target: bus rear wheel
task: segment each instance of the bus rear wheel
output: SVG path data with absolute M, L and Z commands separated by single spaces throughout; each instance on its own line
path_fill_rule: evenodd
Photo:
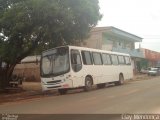
M 123 85 L 124 83 L 124 78 L 122 74 L 120 74 L 119 77 L 119 81 L 114 83 L 116 84 L 114 85 Z
M 93 82 L 91 78 L 90 77 L 86 77 L 85 79 L 85 83 L 84 90 L 86 91 L 90 91 L 92 88 Z
M 59 94 L 61 95 L 65 95 L 67 93 L 67 89 L 58 89 Z

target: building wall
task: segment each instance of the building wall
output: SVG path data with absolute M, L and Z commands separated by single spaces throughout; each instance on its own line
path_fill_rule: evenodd
M 160 60 L 160 53 L 158 52 L 153 51 L 146 49 L 145 50 L 145 57 L 150 60 L 155 61 L 156 61 Z
M 146 59 L 148 60 L 148 66 L 152 67 L 157 66 L 159 65 L 160 59 L 160 53 L 158 52 L 157 52 L 147 49 L 142 48 L 141 51 L 143 51 L 145 58 Z
M 27 81 L 32 81 L 36 82 L 40 81 L 40 69 L 39 64 L 33 63 L 23 63 L 25 64 L 20 64 L 16 65 L 15 70 L 14 68 L 13 74 L 15 74 L 19 76 L 24 78 L 26 82 Z
M 86 47 L 98 49 L 101 49 L 102 47 L 102 32 L 93 32 L 89 35 L 91 36 L 87 39 L 85 39 L 81 45 L 81 46 Z
M 133 69 L 133 73 L 136 74 L 137 70 L 136 72 L 137 67 L 136 66 L 135 59 L 133 57 L 131 60 L 131 64 Z
M 108 36 L 104 34 L 103 33 L 102 42 L 102 49 L 106 50 L 110 50 L 110 51 L 114 48 L 126 49 L 131 50 L 135 49 L 135 43 L 131 41 L 128 41 L 124 39 L 122 39 L 115 37 Z
M 118 48 L 126 49 L 131 50 L 135 49 L 135 44 L 134 42 L 126 41 L 124 40 L 106 37 L 107 36 L 103 35 L 103 33 L 99 31 L 95 32 L 95 31 L 91 33 L 89 38 L 84 40 L 82 44 L 81 45 L 81 46 L 86 47 L 98 49 L 108 50 L 111 51 L 113 47 Z
M 102 44 L 102 48 L 103 50 L 107 50 L 112 51 L 113 45 L 113 41 L 111 40 L 103 40 Z

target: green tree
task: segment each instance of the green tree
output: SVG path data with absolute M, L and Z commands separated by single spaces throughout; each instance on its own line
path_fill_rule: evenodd
M 30 54 L 36 49 L 41 50 L 65 44 L 71 44 L 77 41 L 82 40 L 86 37 L 88 33 L 97 23 L 102 17 L 99 10 L 98 0 L 0 0 L 0 54 L 1 60 L 7 63 L 5 74 L 1 74 L 0 79 L 5 81 L 6 86 L 9 81 L 15 66 L 18 63 L 24 58 Z

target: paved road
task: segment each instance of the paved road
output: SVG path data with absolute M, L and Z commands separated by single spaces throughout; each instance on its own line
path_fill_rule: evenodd
M 71 114 L 69 113 L 76 114 L 102 114 L 129 113 L 159 113 L 160 115 L 160 77 L 156 77 L 156 78 L 148 80 L 136 81 L 127 83 L 124 85 L 120 86 L 108 87 L 103 89 L 95 90 L 88 92 L 82 92 L 69 94 L 61 96 L 55 96 L 49 97 L 30 100 L 0 105 L 0 113 L 12 113 L 31 114 L 35 114 L 39 113 L 44 114 Z

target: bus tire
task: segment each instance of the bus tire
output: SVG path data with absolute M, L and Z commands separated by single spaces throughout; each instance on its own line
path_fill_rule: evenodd
M 59 94 L 61 95 L 65 95 L 67 93 L 67 89 L 58 89 Z
M 104 83 L 100 83 L 102 84 L 97 84 L 97 88 L 100 89 L 105 87 L 107 85 Z
M 86 91 L 90 91 L 92 88 L 93 82 L 91 77 L 87 76 L 85 79 L 85 83 L 84 90 Z
M 118 85 L 123 85 L 124 83 L 124 79 L 123 74 L 120 74 L 119 77 L 119 81 L 117 82 L 115 82 L 116 87 Z

